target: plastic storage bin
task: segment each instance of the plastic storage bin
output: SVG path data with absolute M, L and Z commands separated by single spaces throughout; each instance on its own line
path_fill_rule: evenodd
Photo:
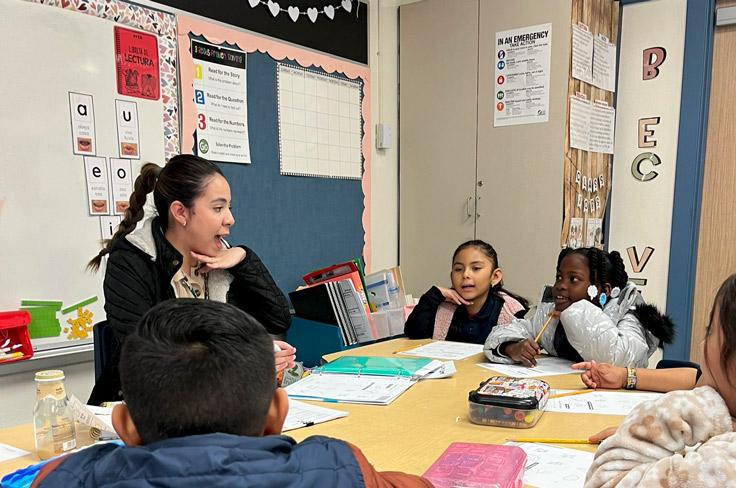
M 431 481 L 436 488 L 522 488 L 523 482 L 522 478 L 527 455 L 521 448 L 514 446 L 506 446 L 470 443 L 452 443 L 438 459 L 422 476 Z
M 481 383 L 478 389 L 469 392 L 469 416 L 471 421 L 477 424 L 519 428 L 531 428 L 536 424 L 544 411 L 549 397 L 550 387 L 545 381 L 534 379 L 522 379 L 500 376 L 494 376 Z

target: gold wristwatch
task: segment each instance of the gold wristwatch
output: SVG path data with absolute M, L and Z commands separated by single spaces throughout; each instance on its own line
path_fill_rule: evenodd
M 636 390 L 637 379 L 636 368 L 631 367 L 627 367 L 627 373 L 626 382 L 624 387 L 628 390 Z

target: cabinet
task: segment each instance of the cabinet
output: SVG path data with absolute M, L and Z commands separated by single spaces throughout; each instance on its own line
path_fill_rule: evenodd
M 497 0 L 426 0 L 400 7 L 399 105 L 400 121 L 400 217 L 399 258 L 407 290 L 417 296 L 434 284 L 449 284 L 451 252 L 462 242 L 475 238 L 486 240 L 496 247 L 507 287 L 535 301 L 542 284 L 553 280 L 562 218 L 562 188 L 567 84 L 568 80 L 571 6 L 571 0 L 546 0 L 542 9 L 538 0 L 517 0 L 513 2 Z M 549 113 L 549 122 L 493 128 L 495 60 L 494 48 L 495 32 L 552 22 L 552 40 Z

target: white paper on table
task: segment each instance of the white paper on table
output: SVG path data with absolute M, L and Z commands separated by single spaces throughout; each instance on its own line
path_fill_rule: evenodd
M 557 357 L 543 357 L 537 359 L 537 366 L 533 367 L 528 367 L 520 365 L 514 365 L 491 363 L 478 363 L 477 365 L 481 367 L 498 373 L 503 375 L 520 378 L 528 378 L 568 374 L 581 374 L 582 370 L 575 370 L 571 368 L 573 362 Z
M 590 135 L 591 115 L 592 105 L 588 100 L 575 96 L 570 96 L 569 119 L 569 144 L 571 148 L 575 148 L 587 151 L 591 149 L 589 141 Z
M 323 373 L 310 375 L 286 387 L 285 389 L 289 397 L 310 400 L 332 402 L 359 403 L 385 405 L 389 404 L 414 384 L 417 381 L 410 377 L 392 376 L 360 375 Z
M 420 379 L 438 379 L 445 378 L 453 376 L 456 372 L 456 368 L 453 361 L 446 361 L 444 362 L 440 362 L 440 366 L 435 369 L 431 372 L 421 377 Z M 440 361 L 433 361 L 431 364 Z
M 4 462 L 20 457 L 25 456 L 30 454 L 29 452 L 19 449 L 9 445 L 0 443 L 0 462 Z
M 597 101 L 591 105 L 590 118 L 589 151 L 609 154 L 613 154 L 615 122 L 615 109 L 609 106 L 604 102 Z
M 426 344 L 410 350 L 401 352 L 400 354 L 414 356 L 448 360 L 460 360 L 483 352 L 483 344 L 477 344 L 447 341 L 437 341 Z
M 662 393 L 642 392 L 594 391 L 594 392 L 558 398 L 553 398 L 548 401 L 545 411 L 551 412 L 616 415 L 627 415 L 640 403 L 661 397 Z M 566 393 L 564 389 L 555 393 Z
M 580 23 L 576 25 L 572 25 L 572 77 L 590 84 L 593 82 L 593 59 L 594 49 L 593 34 L 590 32 L 585 24 Z
M 572 449 L 556 447 L 541 443 L 525 443 L 507 442 L 506 445 L 513 445 L 519 447 L 527 453 L 527 459 L 523 476 L 524 484 L 540 488 L 583 488 L 586 474 L 594 458 L 594 453 Z
M 606 37 L 599 34 L 594 38 L 593 45 L 593 84 L 598 87 L 611 92 L 615 92 L 616 72 L 616 46 L 610 43 Z
M 89 426 L 100 431 L 100 439 L 117 439 L 118 437 L 111 420 L 113 408 L 95 406 L 82 403 L 79 399 L 72 395 L 69 399 L 69 405 L 72 411 L 76 421 Z
M 290 398 L 289 401 L 289 410 L 283 426 L 282 431 L 288 431 L 344 417 L 348 415 L 348 412 L 326 408 L 301 402 Z

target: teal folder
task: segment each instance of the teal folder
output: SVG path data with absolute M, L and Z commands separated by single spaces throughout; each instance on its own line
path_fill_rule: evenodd
M 364 356 L 343 356 L 312 371 L 320 373 L 360 374 L 386 376 L 414 376 L 416 372 L 428 365 L 433 360 L 428 358 L 395 358 Z

